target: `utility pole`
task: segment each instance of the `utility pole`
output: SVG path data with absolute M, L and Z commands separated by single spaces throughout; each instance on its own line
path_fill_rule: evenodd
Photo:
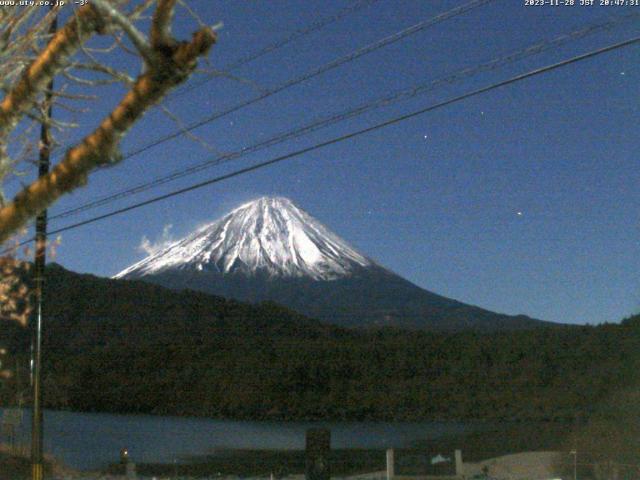
M 33 395 L 32 418 L 31 447 L 32 480 L 43 480 L 43 424 L 41 374 L 43 306 L 43 294 L 45 271 L 47 240 L 47 209 L 39 213 L 36 219 L 36 238 L 34 267 L 35 277 L 35 299 L 36 305 L 35 312 L 36 318 L 33 326 L 32 341 L 32 391 Z M 53 90 L 53 78 L 48 84 L 43 103 L 43 120 L 41 125 L 38 168 L 39 178 L 49 173 L 50 162 L 50 152 L 52 143 L 49 120 L 52 116 Z M 48 34 L 53 35 L 57 30 L 57 14 L 53 19 Z M 54 11 L 54 2 L 50 3 L 50 12 Z

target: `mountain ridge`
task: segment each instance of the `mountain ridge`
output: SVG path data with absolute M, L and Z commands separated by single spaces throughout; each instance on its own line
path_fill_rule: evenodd
M 504 420 L 569 419 L 588 411 L 612 388 L 627 388 L 638 372 L 639 323 L 631 320 L 620 325 L 574 326 L 479 335 L 475 332 L 409 332 L 394 328 L 363 330 L 347 329 L 324 324 L 272 303 L 249 305 L 195 291 L 172 291 L 147 282 L 109 279 L 71 272 L 58 265 L 48 265 L 44 303 L 47 328 L 43 330 L 45 407 L 65 410 L 200 416 L 254 420 L 422 420 L 500 419 Z M 18 364 L 5 358 L 7 365 L 22 365 L 21 373 L 0 386 L 0 400 L 23 390 L 14 383 L 19 379 L 28 383 L 29 330 L 11 322 L 3 331 L 10 356 L 21 351 Z
M 310 317 L 337 325 L 351 327 L 392 326 L 417 330 L 473 330 L 486 331 L 527 329 L 553 324 L 521 315 L 500 314 L 425 290 L 375 262 L 355 249 L 309 214 L 283 197 L 262 197 L 238 207 L 226 215 L 117 274 L 115 279 L 138 279 L 174 289 L 190 289 L 248 302 L 274 301 Z

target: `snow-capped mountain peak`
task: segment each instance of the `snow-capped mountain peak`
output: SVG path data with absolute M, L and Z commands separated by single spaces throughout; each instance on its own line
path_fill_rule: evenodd
M 199 229 L 193 233 L 117 274 L 114 278 L 141 277 L 173 269 L 230 273 L 241 273 L 249 276 L 264 274 L 274 277 L 309 277 L 315 280 L 331 280 L 350 275 L 356 268 L 374 266 L 372 261 L 359 253 L 303 210 L 294 205 L 289 199 L 281 197 L 263 197 L 242 205 L 220 219 Z

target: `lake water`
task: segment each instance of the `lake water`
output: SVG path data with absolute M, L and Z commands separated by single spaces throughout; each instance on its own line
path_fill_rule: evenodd
M 120 449 L 124 447 L 128 448 L 133 461 L 138 463 L 155 462 L 172 463 L 188 456 L 207 454 L 218 448 L 277 449 L 304 449 L 305 433 L 308 428 L 320 426 L 330 428 L 332 435 L 332 448 L 369 448 L 410 447 L 418 440 L 435 438 L 476 429 L 468 424 L 445 422 L 265 422 L 214 420 L 210 419 L 139 415 L 125 415 L 44 411 L 44 434 L 45 452 L 50 453 L 71 467 L 82 470 L 97 469 L 118 461 Z M 30 436 L 30 414 L 25 410 L 22 426 L 17 436 L 20 443 L 28 445 Z

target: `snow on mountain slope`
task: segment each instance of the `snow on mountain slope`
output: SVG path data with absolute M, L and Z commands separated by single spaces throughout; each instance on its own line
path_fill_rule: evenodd
M 174 269 L 218 272 L 223 273 L 240 273 L 250 276 L 266 274 L 272 277 L 307 277 L 316 280 L 332 280 L 347 276 L 356 268 L 374 266 L 373 262 L 356 251 L 344 241 L 286 198 L 278 197 L 262 197 L 239 207 L 217 221 L 203 227 L 159 252 L 148 257 L 117 274 L 114 278 L 129 278 L 142 277 Z

